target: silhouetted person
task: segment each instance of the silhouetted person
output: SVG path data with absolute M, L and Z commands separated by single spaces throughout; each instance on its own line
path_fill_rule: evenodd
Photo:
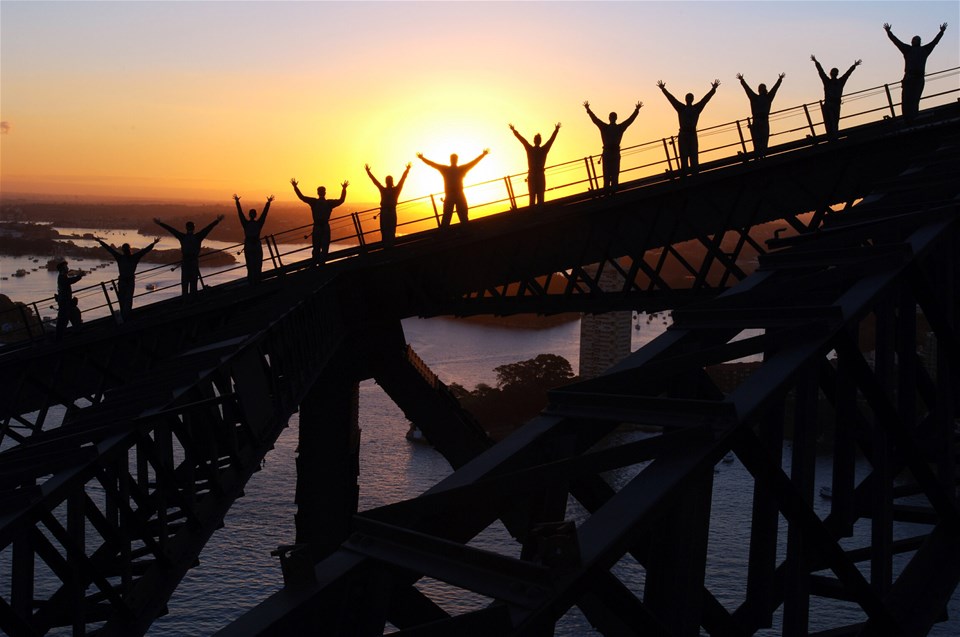
M 694 96 L 691 92 L 685 95 L 685 103 L 681 103 L 667 90 L 663 81 L 658 81 L 657 85 L 677 112 L 679 118 L 678 151 L 681 165 L 680 170 L 681 177 L 688 172 L 697 173 L 699 168 L 697 126 L 700 114 L 709 100 L 713 97 L 720 82 L 716 78 L 711 84 L 711 89 L 700 101 L 694 104 Z
M 263 226 L 266 220 L 271 203 L 274 199 L 273 195 L 267 197 L 262 213 L 258 219 L 256 209 L 249 209 L 249 217 L 245 217 L 240 202 L 240 197 L 235 193 L 233 196 L 236 206 L 240 222 L 244 232 L 244 251 L 248 282 L 254 284 L 260 281 L 262 271 L 263 253 L 260 235 Z
M 480 155 L 466 164 L 458 165 L 458 154 L 450 154 L 450 165 L 442 165 L 425 158 L 421 152 L 416 155 L 425 163 L 439 171 L 443 175 L 445 192 L 443 210 L 440 228 L 449 227 L 454 209 L 456 210 L 459 221 L 462 225 L 468 221 L 468 207 L 463 188 L 463 180 L 467 172 L 489 153 L 489 149 L 485 149 Z
M 183 297 L 197 292 L 197 282 L 200 276 L 199 261 L 202 241 L 216 225 L 223 220 L 224 214 L 219 214 L 215 220 L 198 232 L 194 233 L 195 225 L 191 220 L 185 224 L 185 232 L 181 232 L 164 223 L 158 218 L 154 218 L 154 222 L 178 239 L 181 249 L 181 288 Z
M 633 114 L 621 123 L 617 125 L 617 113 L 612 111 L 609 115 L 609 122 L 605 123 L 596 116 L 590 108 L 589 102 L 585 101 L 583 105 L 592 122 L 597 126 L 600 132 L 603 146 L 602 153 L 602 160 L 604 189 L 615 189 L 618 184 L 620 168 L 620 145 L 624 132 L 635 120 L 643 103 L 637 101 Z
M 315 263 L 319 264 L 325 261 L 328 255 L 331 238 L 331 232 L 329 223 L 333 209 L 344 203 L 347 189 L 349 182 L 344 180 L 341 184 L 342 189 L 340 198 L 336 200 L 326 200 L 326 189 L 322 186 L 317 188 L 318 197 L 305 197 L 298 188 L 298 181 L 292 177 L 291 183 L 296 194 L 301 200 L 310 206 L 313 223 L 312 238 L 312 257 Z
M 62 338 L 68 323 L 79 329 L 82 323 L 81 313 L 78 306 L 78 300 L 72 296 L 72 285 L 82 279 L 85 273 L 81 272 L 70 276 L 67 261 L 62 261 L 56 265 L 58 271 L 56 300 L 58 305 L 55 339 L 59 342 Z
M 928 57 L 943 35 L 947 27 L 947 23 L 941 24 L 939 32 L 932 41 L 922 47 L 920 36 L 914 36 L 911 41 L 911 45 L 907 45 L 892 34 L 891 25 L 886 22 L 883 27 L 888 37 L 897 47 L 904 56 L 904 75 L 902 80 L 901 107 L 905 121 L 910 122 L 915 118 L 919 110 L 919 104 L 925 81 L 925 64 Z
M 530 206 L 544 203 L 545 183 L 545 167 L 547 154 L 555 140 L 561 125 L 557 122 L 555 129 L 547 143 L 541 146 L 542 137 L 539 133 L 535 134 L 533 146 L 514 128 L 513 124 L 509 124 L 509 128 L 525 148 L 528 162 L 528 174 L 527 178 Z
M 821 108 L 825 127 L 828 138 L 832 139 L 837 136 L 839 127 L 841 100 L 845 83 L 857 66 L 861 64 L 862 60 L 856 60 L 846 73 L 838 77 L 839 71 L 836 67 L 831 69 L 829 77 L 824 71 L 816 56 L 812 55 L 810 59 L 814 62 L 823 85 L 824 91 L 824 97 Z
M 131 315 L 135 284 L 135 276 L 139 261 L 146 254 L 153 249 L 160 240 L 158 237 L 146 247 L 132 252 L 129 243 L 124 243 L 119 251 L 99 238 L 95 240 L 112 255 L 117 262 L 118 274 L 117 292 L 120 314 L 123 321 L 129 320 Z
M 769 119 L 772 102 L 786 74 L 781 73 L 773 87 L 768 91 L 765 84 L 759 84 L 757 92 L 753 91 L 744 79 L 743 75 L 738 73 L 737 76 L 750 101 L 752 121 L 750 128 L 756 158 L 763 158 L 766 154 L 770 132 Z
M 380 191 L 381 198 L 379 216 L 381 236 L 381 241 L 388 247 L 393 244 L 396 235 L 397 219 L 397 206 L 399 197 L 412 164 L 408 163 L 398 183 L 394 185 L 393 176 L 385 176 L 386 185 L 382 185 L 373 175 L 368 164 L 364 166 L 369 177 Z

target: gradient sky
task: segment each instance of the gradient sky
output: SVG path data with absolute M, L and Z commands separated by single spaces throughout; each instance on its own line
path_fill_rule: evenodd
M 368 162 L 377 176 L 399 175 L 408 161 L 414 164 L 403 199 L 442 190 L 438 174 L 415 159 L 417 151 L 444 164 L 452 151 L 466 161 L 488 147 L 492 152 L 469 176 L 468 183 L 525 171 L 525 155 L 506 125 L 512 122 L 530 140 L 537 131 L 549 136 L 555 122 L 564 124 L 547 163 L 553 164 L 600 152 L 599 135 L 581 107 L 585 99 L 603 119 L 612 110 L 626 118 L 637 100 L 645 102 L 638 119 L 623 138 L 625 146 L 676 133 L 676 116 L 655 85 L 662 78 L 674 94 L 703 94 L 715 77 L 723 83 L 701 119 L 701 127 L 748 116 L 748 103 L 734 76 L 741 71 L 753 87 L 787 73 L 774 107 L 815 101 L 823 92 L 809 55 L 814 52 L 827 69 L 864 59 L 846 86 L 849 92 L 900 80 L 903 58 L 882 32 L 886 21 L 903 41 L 916 34 L 926 43 L 945 21 L 951 26 L 928 62 L 928 71 L 960 66 L 960 2 L 937 2 L 236 2 L 57 2 L 1 0 L 0 15 L 0 189 L 3 193 L 229 201 L 235 191 L 252 201 L 274 192 L 280 201 L 294 199 L 288 180 L 297 176 L 306 194 L 323 184 L 336 195 L 338 182 L 349 179 L 348 203 L 379 199 L 362 168 Z

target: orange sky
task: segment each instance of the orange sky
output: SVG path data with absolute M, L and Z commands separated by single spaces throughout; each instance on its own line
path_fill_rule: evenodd
M 747 116 L 749 107 L 734 75 L 741 71 L 754 86 L 788 73 L 774 107 L 818 100 L 822 91 L 809 55 L 815 52 L 827 68 L 865 59 L 848 83 L 848 92 L 899 80 L 902 56 L 885 38 L 881 25 L 889 21 L 902 40 L 918 33 L 926 43 L 944 20 L 952 25 L 928 63 L 928 71 L 960 65 L 958 2 L 618 2 L 461 3 L 457 2 L 0 2 L 0 160 L 0 188 L 4 194 L 27 193 L 67 197 L 219 200 L 228 205 L 234 191 L 254 201 L 274 192 L 280 201 L 294 199 L 288 180 L 296 176 L 308 195 L 320 184 L 337 195 L 339 181 L 350 180 L 347 205 L 379 199 L 362 166 L 369 162 L 377 176 L 400 175 L 406 162 L 414 163 L 402 200 L 442 190 L 438 174 L 414 158 L 417 151 L 444 164 L 452 151 L 466 161 L 488 147 L 492 152 L 469 176 L 468 183 L 525 171 L 525 155 L 506 125 L 513 122 L 530 140 L 537 131 L 548 137 L 556 121 L 564 124 L 548 163 L 575 160 L 600 151 L 599 136 L 580 105 L 586 98 L 603 119 L 613 109 L 625 118 L 639 99 L 646 105 L 624 140 L 624 147 L 675 133 L 677 118 L 654 84 L 661 78 L 679 97 L 689 90 L 701 96 L 715 77 L 723 84 L 700 120 L 703 127 Z

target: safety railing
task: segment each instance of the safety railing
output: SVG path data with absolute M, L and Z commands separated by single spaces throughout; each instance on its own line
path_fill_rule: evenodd
M 642 180 L 654 183 L 679 177 L 680 161 L 675 134 L 621 149 L 620 187 Z M 816 101 L 770 112 L 770 140 L 767 157 L 826 140 L 820 102 Z M 752 159 L 749 118 L 698 129 L 700 170 L 705 172 Z M 378 207 L 333 217 L 330 221 L 332 245 L 327 261 L 339 260 L 382 248 Z M 526 172 L 465 186 L 465 193 L 472 217 L 515 211 L 526 207 Z M 840 131 L 898 116 L 899 102 L 895 101 L 900 81 L 844 94 Z M 600 191 L 603 180 L 599 154 L 546 167 L 547 198 L 553 200 Z M 265 271 L 288 269 L 294 263 L 310 262 L 312 223 L 262 238 L 265 247 Z M 444 195 L 434 193 L 398 203 L 397 240 L 440 227 Z M 4 336 L 6 341 L 34 340 L 48 333 L 57 319 L 43 316 L 41 310 L 56 310 L 53 296 L 19 306 L 0 316 L 0 323 L 20 323 Z M 118 316 L 117 280 L 74 290 L 86 317 Z M 958 99 L 960 66 L 927 74 L 923 107 L 939 106 Z M 245 264 L 236 264 L 220 269 L 205 267 L 220 252 L 240 253 L 244 244 L 240 243 L 202 254 L 200 287 L 244 279 Z M 176 262 L 141 270 L 136 274 L 139 286 L 180 265 Z M 153 292 L 169 291 L 181 285 L 177 282 L 154 288 Z M 150 292 L 137 294 L 134 301 L 142 300 Z

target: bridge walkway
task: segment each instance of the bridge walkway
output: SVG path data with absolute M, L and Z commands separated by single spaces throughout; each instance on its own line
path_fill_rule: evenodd
M 671 183 L 558 205 L 526 214 L 481 219 L 405 247 L 275 277 L 254 288 L 238 285 L 209 290 L 198 303 L 162 302 L 120 329 L 98 321 L 61 345 L 41 345 L 0 354 L 0 381 L 8 391 L 0 402 L 5 443 L 0 481 L 0 554 L 10 565 L 10 597 L 0 600 L 0 623 L 9 634 L 42 634 L 57 626 L 72 624 L 78 632 L 99 627 L 102 634 L 142 633 L 164 604 L 278 434 L 350 333 L 368 324 L 414 316 L 491 311 L 491 289 L 501 311 L 521 311 L 539 301 L 547 311 L 644 303 L 646 294 L 669 291 L 654 275 L 655 291 L 626 275 L 624 290 L 607 302 L 583 267 L 633 256 L 636 262 L 622 271 L 639 276 L 648 249 L 662 249 L 690 239 L 708 245 L 727 229 L 756 226 L 813 211 L 825 219 L 834 216 L 825 209 L 839 201 L 847 208 L 882 184 L 898 183 L 897 175 L 920 158 L 936 154 L 958 126 L 955 110 L 946 109 L 912 131 L 881 124 L 838 145 L 809 148 L 763 163 L 707 173 L 687 184 Z M 534 296 L 536 278 L 558 274 L 566 280 L 562 303 Z M 61 584 L 46 597 L 33 584 L 41 574 Z M 704 265 L 704 276 L 694 281 L 714 296 L 727 288 L 711 284 Z M 526 291 L 513 297 L 499 291 L 523 281 Z M 706 258 L 723 261 L 716 246 Z

